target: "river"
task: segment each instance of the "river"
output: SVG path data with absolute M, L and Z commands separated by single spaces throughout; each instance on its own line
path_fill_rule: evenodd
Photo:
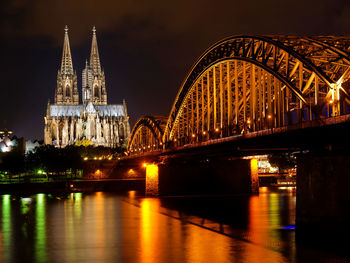
M 141 262 L 145 263 L 172 262 L 336 262 L 347 262 L 346 256 L 324 251 L 313 246 L 295 245 L 295 189 L 272 190 L 268 188 L 260 188 L 260 195 L 209 196 L 146 198 L 133 190 L 124 195 L 100 192 L 92 193 L 74 193 L 62 195 L 44 194 L 35 194 L 30 196 L 10 195 L 0 195 L 0 262 Z

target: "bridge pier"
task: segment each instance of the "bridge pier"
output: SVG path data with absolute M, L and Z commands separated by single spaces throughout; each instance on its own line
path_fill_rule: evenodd
M 245 159 L 239 159 L 227 160 L 219 159 L 207 159 L 203 160 L 191 161 L 185 162 L 177 161 L 159 165 L 159 195 L 180 195 L 235 194 L 243 194 L 255 192 L 258 192 L 257 162 Z
M 296 223 L 297 240 L 313 239 L 322 242 L 326 241 L 335 243 L 341 236 L 346 237 L 350 233 L 349 229 L 350 217 L 350 193 L 349 189 L 350 183 L 350 156 L 327 153 L 323 154 L 309 154 L 298 156 L 297 186 Z

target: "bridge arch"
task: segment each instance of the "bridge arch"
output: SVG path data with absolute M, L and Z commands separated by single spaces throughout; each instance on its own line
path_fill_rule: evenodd
M 216 132 L 223 136 L 227 136 L 249 130 L 257 130 L 283 126 L 288 124 L 310 120 L 320 115 L 320 111 L 327 111 L 328 116 L 340 115 L 349 102 L 347 88 L 342 85 L 350 78 L 349 38 L 321 37 L 304 38 L 289 36 L 235 36 L 223 40 L 210 47 L 197 61 L 188 74 L 178 93 L 170 113 L 164 133 L 163 141 L 173 141 L 187 139 L 186 144 L 192 140 L 198 140 L 206 136 L 214 137 Z
M 131 153 L 141 153 L 147 151 L 158 150 L 163 148 L 163 142 L 162 140 L 164 132 L 164 128 L 167 121 L 167 117 L 159 116 L 143 116 L 137 121 L 132 130 L 130 136 L 127 147 L 127 151 Z

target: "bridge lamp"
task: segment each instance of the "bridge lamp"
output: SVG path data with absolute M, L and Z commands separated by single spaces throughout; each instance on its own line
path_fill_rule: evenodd
M 142 167 L 146 168 L 147 167 L 147 163 L 145 161 L 142 165 Z
M 219 132 L 219 128 L 215 128 L 215 131 L 218 132 Z
M 145 145 L 143 148 L 144 149 L 146 149 Z
M 150 148 L 150 145 L 148 145 L 148 148 Z
M 251 122 L 249 118 L 247 121 L 247 124 L 251 124 Z
M 162 142 L 160 142 L 160 145 L 162 145 Z
M 272 119 L 272 115 L 270 114 L 268 114 L 267 117 L 268 119 Z
M 84 157 L 84 161 L 87 161 L 88 159 L 88 157 Z
M 193 139 L 195 136 L 195 134 L 192 134 Z
M 153 147 L 155 147 L 155 144 L 153 144 Z
M 206 131 L 203 131 L 203 135 L 206 135 Z
M 329 99 L 329 104 L 333 104 L 334 101 L 331 99 L 330 101 Z
M 177 140 L 175 137 L 174 141 L 176 142 Z

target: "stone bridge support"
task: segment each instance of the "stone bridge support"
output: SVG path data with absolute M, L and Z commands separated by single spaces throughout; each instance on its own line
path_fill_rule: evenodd
M 256 163 L 246 159 L 235 159 L 229 160 L 220 159 L 212 159 L 192 161 L 182 162 L 174 160 L 166 164 L 159 164 L 159 195 L 178 195 L 221 194 L 244 194 L 258 191 L 258 183 L 257 170 L 255 167 Z
M 334 242 L 339 235 L 349 234 L 350 212 L 350 156 L 343 154 L 333 154 L 329 153 L 311 154 L 301 155 L 298 157 L 297 188 L 296 223 L 297 238 L 301 239 L 312 238 L 327 237 L 328 241 Z

